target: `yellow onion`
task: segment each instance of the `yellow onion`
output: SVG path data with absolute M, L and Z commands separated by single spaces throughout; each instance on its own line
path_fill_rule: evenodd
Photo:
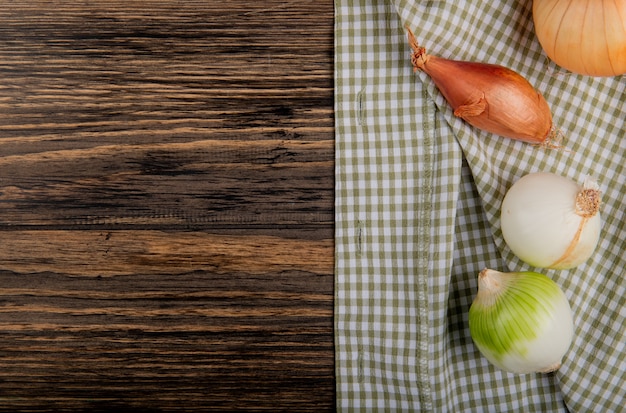
M 550 372 L 559 369 L 563 357 L 570 347 L 573 337 L 573 318 L 570 306 L 564 293 L 557 284 L 545 275 L 534 272 L 521 272 L 505 273 L 485 268 L 478 276 L 478 292 L 469 310 L 469 326 L 472 339 L 483 356 L 500 369 L 515 373 Z
M 504 197 L 501 208 L 501 228 L 503 237 L 512 252 L 525 262 L 536 267 L 556 269 L 567 269 L 572 268 L 586 261 L 593 253 L 599 240 L 601 221 L 599 212 L 600 204 L 600 192 L 597 183 L 589 177 L 582 186 L 569 179 L 552 173 L 537 172 L 526 175 L 513 184 Z
M 575 73 L 593 76 L 616 76 L 626 73 L 626 0 L 533 0 L 533 17 L 537 37 L 546 54 L 557 64 Z
M 433 81 L 446 100 L 454 110 L 454 114 L 475 127 L 505 137 L 545 146 L 559 146 L 560 135 L 553 127 L 551 111 L 544 97 L 524 78 L 514 71 L 502 66 L 484 63 L 452 60 L 427 54 L 424 47 L 419 45 L 411 30 L 407 27 L 409 42 L 413 51 L 411 59 L 415 71 L 420 70 L 426 73 Z

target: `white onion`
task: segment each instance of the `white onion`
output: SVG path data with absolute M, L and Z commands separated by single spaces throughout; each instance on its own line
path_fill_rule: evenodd
M 598 243 L 601 226 L 601 220 L 599 212 L 600 194 L 597 183 L 589 178 L 582 187 L 567 178 L 552 173 L 539 172 L 529 174 L 521 178 L 508 190 L 501 207 L 501 228 L 504 239 L 511 251 L 523 261 L 535 267 L 558 269 L 567 269 L 572 268 L 586 261 L 593 253 Z
M 472 339 L 482 355 L 498 368 L 513 373 L 551 372 L 557 370 L 561 365 L 563 357 L 570 347 L 573 337 L 573 317 L 567 298 L 558 285 L 545 275 L 533 272 L 504 273 L 485 268 L 478 276 L 478 292 L 469 310 L 469 326 Z

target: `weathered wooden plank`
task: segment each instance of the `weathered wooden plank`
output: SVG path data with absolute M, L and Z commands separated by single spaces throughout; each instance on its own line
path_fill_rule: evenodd
M 2 151 L 25 151 L 34 145 L 15 147 L 15 139 L 34 138 L 38 150 L 105 144 L 125 143 L 130 140 L 148 142 L 201 139 L 205 137 L 227 139 L 245 134 L 247 139 L 282 138 L 327 139 L 332 132 L 332 54 L 328 44 L 332 39 L 332 4 L 319 5 L 313 2 L 268 2 L 229 1 L 227 6 L 197 2 L 148 2 L 132 6 L 120 0 L 79 5 L 13 2 L 0 10 L 0 35 L 5 44 L 0 50 L 1 97 L 0 101 L 2 140 L 13 138 L 0 147 Z
M 293 270 L 327 274 L 333 271 L 332 239 L 318 240 L 286 239 L 277 236 L 257 235 L 217 235 L 200 232 L 123 231 L 71 231 L 36 230 L 32 231 L 0 231 L 0 269 L 17 273 L 37 273 L 49 271 L 75 276 L 100 276 L 142 274 L 159 274 L 172 275 L 203 270 L 218 273 L 245 271 L 250 273 L 287 271 Z
M 74 277 L 47 272 L 36 277 L 0 272 L 3 288 L 0 324 L 3 334 L 0 356 L 0 411 L 36 410 L 41 411 L 77 410 L 108 411 L 113 407 L 145 411 L 172 411 L 182 408 L 186 411 L 237 410 L 331 410 L 333 401 L 328 396 L 329 371 L 333 364 L 332 342 L 319 338 L 332 332 L 330 291 L 321 292 L 310 282 L 312 274 L 295 271 L 264 273 L 235 272 L 221 275 L 198 271 L 164 279 L 158 275 L 113 276 L 104 278 Z M 256 291 L 259 282 L 266 286 L 264 291 Z M 332 274 L 320 275 L 330 281 Z
M 2 177 L 0 184 L 0 227 L 12 226 L 43 225 L 67 228 L 83 225 L 138 225 L 155 228 L 176 225 L 202 229 L 219 224 L 241 225 L 302 224 L 331 225 L 333 220 L 333 180 L 333 141 L 292 141 L 284 140 L 238 141 L 204 140 L 192 142 L 175 143 L 111 145 L 82 149 L 70 149 L 1 157 L 0 162 Z

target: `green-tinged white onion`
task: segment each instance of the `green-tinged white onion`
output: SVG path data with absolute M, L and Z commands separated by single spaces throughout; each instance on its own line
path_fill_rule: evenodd
M 598 243 L 601 226 L 601 220 L 599 212 L 600 202 L 600 192 L 597 183 L 590 178 L 581 186 L 567 178 L 552 173 L 538 172 L 526 175 L 513 184 L 505 196 L 501 208 L 501 228 L 504 239 L 513 253 L 526 263 L 536 267 L 559 269 L 567 269 L 572 268 L 586 261 L 593 253 Z
M 567 298 L 558 285 L 545 275 L 534 272 L 519 272 L 505 273 L 485 268 L 478 276 L 478 292 L 469 310 L 469 327 L 472 338 L 482 355 L 498 368 L 513 373 L 551 372 L 557 370 L 561 365 L 562 359 L 569 348 L 573 337 L 573 317 Z

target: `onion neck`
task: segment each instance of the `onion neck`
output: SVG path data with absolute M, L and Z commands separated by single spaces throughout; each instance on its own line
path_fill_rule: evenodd
M 476 299 L 483 307 L 490 307 L 496 303 L 501 295 L 506 290 L 507 286 L 505 281 L 502 277 L 503 273 L 491 269 L 485 268 L 479 273 L 478 280 L 478 291 Z
M 407 25 L 408 38 L 410 46 L 413 51 L 411 57 L 411 62 L 413 66 L 414 72 L 418 70 L 424 70 L 425 66 L 428 61 L 430 57 L 426 52 L 425 48 L 419 45 L 411 29 Z

